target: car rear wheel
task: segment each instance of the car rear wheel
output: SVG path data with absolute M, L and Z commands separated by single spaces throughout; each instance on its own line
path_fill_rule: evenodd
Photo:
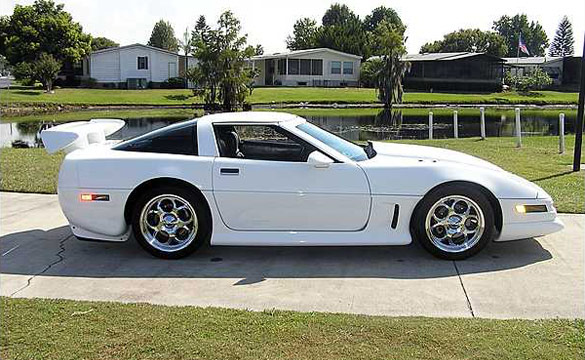
M 198 196 L 185 189 L 169 187 L 158 187 L 147 191 L 136 202 L 132 218 L 132 225 L 135 238 L 142 247 L 154 256 L 167 259 L 175 259 L 184 257 L 194 252 L 205 243 L 210 234 L 209 220 Z
M 450 260 L 461 260 L 474 255 L 491 242 L 495 234 L 495 223 L 493 209 L 488 199 L 481 190 L 474 187 L 459 184 L 441 186 L 425 196 L 415 211 L 412 222 L 413 234 L 426 250 L 437 257 Z

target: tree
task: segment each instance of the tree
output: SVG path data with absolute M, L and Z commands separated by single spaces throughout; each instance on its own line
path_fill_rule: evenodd
M 316 21 L 312 19 L 308 18 L 303 18 L 298 20 L 297 20 L 293 26 L 293 36 L 289 35 L 286 40 L 287 48 L 290 50 L 300 50 L 313 48 L 317 46 L 317 38 L 316 38 L 318 29 Z
M 329 48 L 347 53 L 359 55 L 365 58 L 369 57 L 371 53 L 369 47 L 368 35 L 359 17 L 350 10 L 346 5 L 333 4 L 325 13 L 322 19 L 322 25 L 316 33 L 317 46 Z
M 95 51 L 103 49 L 115 47 L 119 47 L 119 44 L 105 37 L 96 37 L 91 39 L 91 45 L 92 51 Z
M 327 9 L 322 19 L 322 26 L 337 26 L 342 25 L 353 20 L 357 17 L 349 8 L 348 6 L 336 3 L 336 4 L 331 5 L 329 9 Z
M 362 56 L 364 58 L 368 58 L 372 53 L 370 50 L 368 36 L 358 18 L 356 18 L 342 25 L 321 26 L 317 34 L 317 46 L 328 48 L 348 53 Z
M 174 29 L 170 23 L 161 19 L 154 26 L 149 40 L 147 45 L 167 50 L 173 52 L 177 52 L 179 47 L 177 38 L 175 36 Z
M 240 35 L 241 26 L 239 21 L 229 10 L 220 15 L 217 28 L 213 29 L 207 25 L 203 15 L 199 18 L 192 34 L 195 59 L 199 60 L 197 65 L 189 70 L 188 75 L 189 79 L 196 83 L 199 87 L 194 91 L 195 95 L 203 96 L 207 107 L 212 108 L 220 108 L 225 111 L 233 111 L 244 104 L 246 97 L 251 93 L 253 80 L 255 73 L 247 64 L 247 60 L 255 54 L 255 47 L 247 45 L 247 35 Z
M 410 69 L 410 64 L 402 60 L 403 55 L 407 53 L 404 44 L 404 38 L 401 32 L 385 20 L 382 20 L 378 25 L 374 31 L 373 36 L 375 47 L 374 51 L 382 54 L 378 59 L 373 62 L 371 71 L 374 75 L 377 92 L 379 100 L 382 101 L 385 107 L 391 109 L 393 104 L 402 102 L 403 93 L 402 80 L 405 74 Z
M 382 67 L 382 61 L 381 57 L 374 57 L 361 63 L 360 76 L 360 80 L 361 86 L 368 88 L 377 88 L 377 81 L 378 73 Z
M 570 56 L 574 54 L 574 40 L 573 36 L 572 25 L 569 20 L 567 16 L 564 16 L 559 25 L 552 43 L 549 50 L 549 56 L 562 56 L 560 57 Z
M 254 55 L 259 56 L 264 54 L 264 49 L 262 45 L 258 43 L 254 49 Z
M 502 36 L 495 32 L 487 31 L 483 31 L 479 29 L 463 29 L 444 35 L 444 39 L 425 44 L 420 48 L 420 53 L 464 52 L 481 52 L 500 57 L 506 56 L 507 50 L 506 41 Z
M 32 63 L 32 71 L 35 79 L 41 82 L 45 88 L 46 92 L 50 92 L 52 89 L 52 85 L 54 80 L 57 76 L 61 68 L 62 64 L 51 55 L 50 54 L 42 53 L 37 60 Z
M 292 36 L 288 36 L 286 41 L 288 50 L 298 50 L 319 47 L 324 47 L 361 56 L 366 59 L 372 55 L 379 55 L 374 50 L 372 35 L 378 24 L 384 21 L 393 26 L 395 31 L 403 35 L 406 28 L 399 16 L 393 9 L 382 6 L 376 8 L 362 21 L 348 6 L 340 4 L 333 4 L 326 11 L 322 19 L 322 23 L 319 27 L 316 21 L 309 18 L 302 18 L 295 22 Z
M 519 14 L 512 17 L 507 16 L 503 16 L 498 20 L 493 23 L 493 29 L 501 35 L 505 39 L 507 46 L 506 56 L 511 57 L 517 56 L 518 50 L 518 42 L 520 34 L 531 56 L 544 56 L 545 50 L 549 44 L 548 38 L 545 31 L 539 23 L 533 21 L 529 23 L 527 16 L 524 14 Z
M 6 42 L 8 38 L 9 34 L 10 18 L 9 16 L 0 16 L 0 53 L 5 59 L 6 49 Z
M 90 35 L 83 33 L 81 25 L 73 21 L 71 15 L 63 9 L 63 4 L 56 5 L 52 0 L 36 0 L 31 6 L 15 5 L 12 16 L 4 17 L 0 21 L 0 41 L 4 40 L 0 47 L 2 54 L 6 56 L 11 65 L 17 66 L 22 63 L 31 63 L 39 58 L 42 53 L 50 54 L 59 62 L 67 61 L 74 62 L 78 61 L 91 52 L 91 39 Z
M 363 22 L 366 31 L 373 32 L 381 21 L 384 20 L 388 23 L 392 25 L 398 32 L 404 33 L 406 27 L 399 16 L 396 11 L 391 8 L 388 8 L 384 6 L 381 6 L 374 9 L 371 14 L 366 16 Z

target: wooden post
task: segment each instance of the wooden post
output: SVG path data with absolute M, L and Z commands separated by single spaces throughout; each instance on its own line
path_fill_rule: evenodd
M 454 110 L 453 115 L 453 124 L 454 138 L 458 139 L 458 111 L 456 110 Z
M 521 131 L 520 113 L 520 109 L 519 108 L 515 108 L 515 129 L 516 143 L 516 147 L 520 148 L 522 146 Z
M 484 140 L 486 139 L 485 120 L 485 111 L 484 107 L 480 107 L 480 135 L 482 140 Z
M 432 140 L 433 138 L 433 113 L 431 112 L 429 112 L 429 131 L 428 129 L 429 135 L 429 139 Z
M 565 152 L 565 114 L 560 112 L 559 117 L 559 153 L 562 154 Z

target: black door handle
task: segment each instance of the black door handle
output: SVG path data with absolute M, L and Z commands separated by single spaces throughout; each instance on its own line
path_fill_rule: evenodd
M 220 170 L 220 174 L 223 175 L 239 175 L 239 169 L 237 168 L 221 168 Z

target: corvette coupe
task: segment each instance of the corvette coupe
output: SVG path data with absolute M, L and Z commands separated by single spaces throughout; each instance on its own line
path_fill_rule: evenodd
M 132 233 L 140 245 L 151 254 L 163 258 L 182 258 L 204 245 L 295 246 L 404 245 L 416 240 L 433 255 L 446 259 L 464 259 L 477 253 L 491 241 L 504 241 L 540 236 L 561 230 L 564 226 L 558 218 L 551 197 L 540 187 L 481 159 L 453 151 L 423 146 L 370 142 L 365 145 L 357 145 L 291 114 L 271 112 L 240 112 L 209 115 L 171 125 L 125 141 L 113 141 L 106 138 L 126 125 L 122 120 L 102 119 L 64 124 L 42 131 L 41 136 L 47 151 L 51 153 L 61 150 L 67 153 L 60 170 L 58 189 L 59 200 L 74 235 L 80 239 L 119 242 L 126 241 Z

